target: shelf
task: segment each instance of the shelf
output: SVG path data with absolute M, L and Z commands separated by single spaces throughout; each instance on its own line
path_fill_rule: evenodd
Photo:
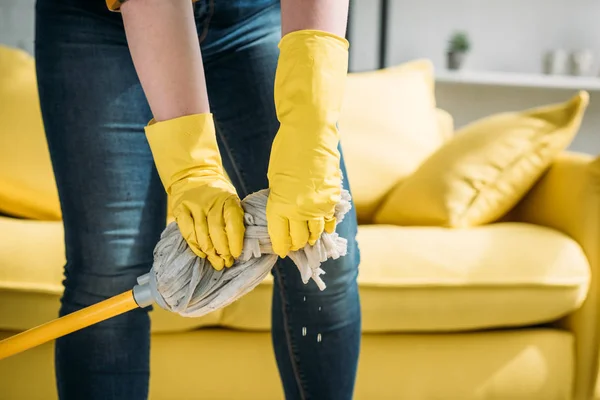
M 584 77 L 553 75 L 531 74 L 500 72 L 482 72 L 465 70 L 463 71 L 441 71 L 436 74 L 436 82 L 443 83 L 475 85 L 500 86 L 530 88 L 553 89 L 600 91 L 600 78 L 594 77 Z

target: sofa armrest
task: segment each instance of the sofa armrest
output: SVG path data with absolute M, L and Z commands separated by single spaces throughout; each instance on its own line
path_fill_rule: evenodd
M 587 400 L 592 398 L 598 370 L 600 319 L 599 291 L 600 287 L 600 157 L 595 159 L 588 155 L 566 152 L 560 155 L 551 166 L 549 170 L 531 190 L 509 215 L 509 219 L 549 227 L 565 233 L 578 242 L 587 256 L 591 269 L 591 275 L 589 292 L 580 309 L 558 322 L 559 326 L 572 332 L 575 337 L 575 371 L 573 400 Z

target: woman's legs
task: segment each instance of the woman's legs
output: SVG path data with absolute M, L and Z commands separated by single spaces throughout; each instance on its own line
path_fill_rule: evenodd
M 148 271 L 151 265 L 153 249 L 165 224 L 165 197 L 142 129 L 151 116 L 129 54 L 120 15 L 107 11 L 103 0 L 38 0 L 36 14 L 36 59 L 41 106 L 63 213 L 66 246 L 65 287 L 60 314 L 64 315 L 95 303 L 132 288 L 138 276 Z M 138 309 L 58 339 L 56 343 L 56 370 L 58 391 L 61 399 L 96 399 L 147 399 L 149 372 L 149 321 L 147 309 Z
M 120 16 L 105 10 L 103 1 L 57 0 L 37 0 L 36 52 L 42 109 L 63 210 L 67 256 L 65 287 L 61 311 L 63 315 L 131 288 L 136 277 L 150 269 L 152 250 L 163 228 L 165 219 L 165 199 L 143 132 L 143 126 L 151 117 L 129 55 Z M 215 116 L 224 163 L 241 196 L 268 186 L 266 175 L 271 143 L 277 128 L 273 99 L 273 82 L 278 52 L 279 28 L 279 8 L 274 1 L 234 2 L 216 2 L 201 0 L 195 5 L 203 47 L 211 106 Z M 356 283 L 358 252 L 355 240 L 356 225 L 354 215 L 349 215 L 337 230 L 349 240 L 349 255 L 325 265 L 327 290 L 321 293 L 313 284 L 304 285 L 296 268 L 289 260 L 282 261 L 275 270 L 275 286 L 273 302 L 273 341 L 286 395 L 290 399 L 347 399 L 352 395 L 360 338 L 360 313 Z M 137 310 L 57 340 L 56 364 L 59 393 L 62 399 L 142 399 L 147 398 L 149 333 L 149 322 L 146 310 Z
M 220 147 L 225 166 L 241 197 L 269 186 L 266 175 L 272 140 L 278 128 L 273 99 L 274 77 L 278 54 L 277 44 L 280 38 L 280 20 L 279 7 L 276 1 L 257 1 L 252 4 L 233 2 L 215 2 L 205 39 L 202 44 L 211 109 L 215 116 Z M 313 282 L 304 285 L 294 264 L 288 259 L 282 260 L 274 270 L 275 282 L 273 297 L 272 330 L 274 348 L 287 399 L 351 399 L 353 390 L 360 343 L 360 310 L 356 278 L 358 270 L 359 255 L 356 240 L 356 217 L 353 210 L 336 230 L 348 240 L 349 254 L 341 259 L 328 261 L 324 266 L 327 289 L 321 293 Z M 195 6 L 199 9 L 212 5 L 200 2 Z M 199 34 L 204 35 L 204 26 L 199 26 Z

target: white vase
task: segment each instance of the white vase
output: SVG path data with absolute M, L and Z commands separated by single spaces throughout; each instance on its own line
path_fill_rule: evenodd
M 591 50 L 581 50 L 572 52 L 570 58 L 570 71 L 572 75 L 577 76 L 587 76 L 591 74 L 594 60 L 593 59 L 593 54 Z
M 568 56 L 566 51 L 561 49 L 556 49 L 547 52 L 544 56 L 543 63 L 543 70 L 545 74 L 552 75 L 561 75 L 567 73 L 567 66 Z

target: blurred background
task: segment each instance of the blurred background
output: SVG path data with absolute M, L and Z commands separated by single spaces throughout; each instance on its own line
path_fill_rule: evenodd
M 352 71 L 365 71 L 398 64 L 417 58 L 427 58 L 434 62 L 437 77 L 436 94 L 438 106 L 449 111 L 453 115 L 457 127 L 499 111 L 516 110 L 548 103 L 564 101 L 575 90 L 582 89 L 590 92 L 591 100 L 582 128 L 571 146 L 572 150 L 595 154 L 600 153 L 600 105 L 596 102 L 600 89 L 600 25 L 598 21 L 600 2 L 592 0 L 485 0 L 419 0 L 352 0 L 350 22 L 351 58 L 350 67 Z M 456 32 L 464 32 L 470 45 L 459 73 L 447 73 L 447 54 L 449 43 Z M 556 68 L 547 68 L 553 54 Z M 578 60 L 580 68 L 573 66 Z
M 419 0 L 351 0 L 351 11 L 348 36 L 351 41 L 350 71 L 366 71 L 399 64 L 417 58 L 431 59 L 436 67 L 437 79 L 436 94 L 438 105 L 453 114 L 457 128 L 479 118 L 499 111 L 516 110 L 543 104 L 562 101 L 577 89 L 589 90 L 592 99 L 582 129 L 573 142 L 570 149 L 596 154 L 600 152 L 600 135 L 595 132 L 600 123 L 600 106 L 594 100 L 600 89 L 600 26 L 597 22 L 600 11 L 600 2 L 593 0 L 486 0 Z M 0 42 L 33 52 L 33 20 L 34 0 L 0 0 Z M 449 44 L 456 33 L 463 34 L 468 46 L 458 73 L 447 73 Z M 575 57 L 579 62 L 579 67 L 573 67 Z

